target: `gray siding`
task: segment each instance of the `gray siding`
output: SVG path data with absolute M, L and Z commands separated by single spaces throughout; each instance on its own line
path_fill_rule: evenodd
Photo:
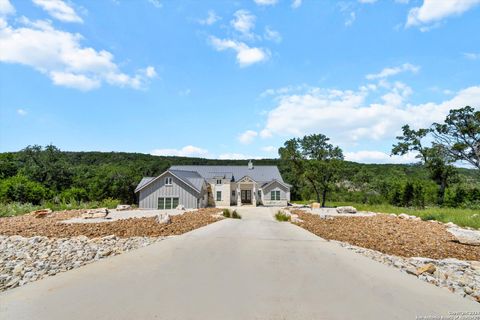
M 263 192 L 263 204 L 266 206 L 286 206 L 287 204 L 290 200 L 290 192 L 289 188 L 277 182 L 274 182 L 262 190 Z M 278 191 L 276 190 L 280 191 L 280 200 L 271 200 L 271 196 L 270 192 L 273 191 Z
M 158 209 L 158 197 L 179 197 L 179 204 L 183 205 L 186 208 L 197 208 L 197 197 L 202 197 L 189 186 L 169 173 L 167 173 L 143 189 L 139 191 L 139 208 L 148 209 Z M 165 185 L 165 177 L 173 177 L 172 185 Z

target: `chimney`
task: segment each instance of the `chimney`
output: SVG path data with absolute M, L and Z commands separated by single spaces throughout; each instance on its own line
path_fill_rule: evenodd
M 249 159 L 248 166 L 249 171 L 250 170 L 254 169 L 253 162 L 250 160 Z

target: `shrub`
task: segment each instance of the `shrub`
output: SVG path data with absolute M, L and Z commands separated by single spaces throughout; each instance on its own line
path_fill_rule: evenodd
M 43 199 L 47 197 L 48 193 L 47 189 L 37 182 L 29 180 L 27 177 L 21 175 L 17 175 L 10 178 L 8 178 L 0 182 L 0 201 L 5 202 L 14 202 L 31 203 L 35 205 L 39 204 Z
M 276 220 L 282 222 L 290 221 L 291 220 L 291 216 L 286 214 L 282 211 L 278 211 L 275 215 Z
M 223 209 L 223 213 L 222 213 L 225 218 L 229 218 L 231 217 L 231 213 L 229 209 Z
M 241 219 L 242 218 L 240 214 L 239 215 L 235 209 L 232 213 L 231 218 L 237 219 Z

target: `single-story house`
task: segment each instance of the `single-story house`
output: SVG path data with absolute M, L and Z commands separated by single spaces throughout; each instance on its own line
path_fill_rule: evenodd
M 243 205 L 286 206 L 290 199 L 290 185 L 283 181 L 277 166 L 254 166 L 250 160 L 248 165 L 242 166 L 181 165 L 173 166 L 157 177 L 144 177 L 135 189 L 139 200 L 139 208 L 150 209 L 175 209 L 179 204 L 187 208 L 203 208 L 209 206 L 239 206 Z

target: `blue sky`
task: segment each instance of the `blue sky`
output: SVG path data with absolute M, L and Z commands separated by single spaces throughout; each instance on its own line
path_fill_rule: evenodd
M 128 151 L 165 155 L 200 156 L 214 158 L 243 158 L 276 157 L 278 148 L 288 138 L 313 133 L 324 133 L 343 149 L 347 159 L 362 162 L 411 162 L 414 156 L 389 157 L 390 147 L 403 124 L 422 127 L 443 119 L 450 109 L 467 105 L 480 107 L 480 0 L 367 0 L 357 1 L 269 0 L 227 1 L 110 0 L 94 1 L 28 0 L 16 1 L 0 0 L 0 151 L 14 151 L 33 144 L 53 144 L 64 150 Z

